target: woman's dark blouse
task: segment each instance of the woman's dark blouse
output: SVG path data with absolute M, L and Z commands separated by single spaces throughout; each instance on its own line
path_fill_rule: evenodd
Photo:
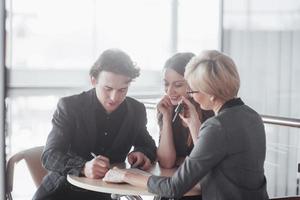
M 180 157 L 185 157 L 189 155 L 192 150 L 194 146 L 192 143 L 189 146 L 187 143 L 188 137 L 190 133 L 188 127 L 183 126 L 182 121 L 178 116 L 173 124 L 172 122 L 172 128 L 174 143 L 177 158 Z M 214 115 L 213 111 L 209 110 L 210 111 L 203 110 L 201 109 L 199 104 L 198 104 L 192 99 L 190 99 L 190 100 L 196 108 L 196 109 L 199 114 L 199 118 L 202 124 L 206 119 L 207 119 L 213 116 L 215 116 Z M 158 123 L 160 127 L 160 130 L 162 127 L 162 114 L 158 112 Z M 172 119 L 176 111 L 175 110 L 176 106 L 174 106 L 173 110 Z

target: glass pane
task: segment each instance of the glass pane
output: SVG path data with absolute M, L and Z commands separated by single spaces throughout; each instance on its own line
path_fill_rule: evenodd
M 218 49 L 219 27 L 219 12 L 220 14 L 219 5 L 219 0 L 202 1 L 196 0 L 180 0 L 178 8 L 178 51 L 189 51 L 193 52 L 197 54 L 206 49 Z
M 58 98 L 59 97 L 51 95 L 52 96 L 21 96 L 8 98 L 7 103 L 7 113 L 8 135 L 6 139 L 6 143 L 7 147 L 6 152 L 8 158 L 15 153 L 28 148 L 36 146 L 45 145 L 47 136 L 51 128 L 51 119 L 57 104 Z M 14 171 L 14 176 L 13 199 L 25 200 L 26 199 L 31 199 L 36 189 L 30 174 L 24 161 L 22 161 L 16 165 Z
M 95 16 L 96 20 L 95 41 L 99 50 L 102 50 L 107 48 L 116 47 L 123 49 L 131 55 L 140 67 L 144 69 L 160 69 L 169 52 L 170 40 L 170 16 L 171 18 L 170 0 L 160 1 L 162 0 L 132 0 L 128 1 L 118 0 L 108 0 L 106 1 L 96 1 L 96 12 Z M 102 51 L 96 51 L 99 53 Z
M 80 0 L 76 1 L 68 0 L 47 0 L 43 1 L 33 0 L 15 0 L 9 2 L 8 7 L 9 11 L 8 26 L 7 26 L 9 38 L 8 43 L 10 50 L 8 60 L 8 66 L 15 68 L 37 68 L 41 69 L 54 68 L 82 68 L 90 65 L 94 59 L 93 44 L 93 27 L 94 23 L 93 12 L 93 1 L 89 0 Z
M 300 118 L 300 106 L 298 102 L 300 101 L 300 69 L 299 71 L 300 53 L 300 15 L 298 9 L 300 6 L 300 2 L 296 0 L 281 1 L 259 0 L 244 0 L 242 1 L 224 0 L 224 50 L 227 54 L 231 55 L 236 62 L 241 78 L 241 87 L 239 95 L 249 104 L 260 113 L 263 114 L 287 117 Z
M 299 78 L 300 74 L 299 67 L 299 56 L 294 56 L 300 54 L 300 17 L 298 9 L 300 5 L 300 2 L 296 0 L 283 1 L 279 0 L 272 1 L 268 0 L 244 0 L 240 1 L 230 0 L 224 0 L 224 51 L 231 56 L 232 56 L 236 63 L 240 74 L 241 82 L 241 88 L 239 94 L 244 100 L 249 105 L 262 114 L 287 117 L 300 118 L 300 97 Z M 300 140 L 299 129 L 295 128 L 289 128 L 271 125 L 266 125 L 267 151 L 265 166 L 265 171 L 267 178 L 267 186 L 270 197 L 285 196 L 299 194 L 299 175 L 297 169 L 300 158 L 299 144 Z
M 300 3 L 298 0 L 288 0 L 284 1 L 280 0 L 242 0 L 238 1 L 234 0 L 224 0 L 224 28 L 227 29 L 245 30 L 243 29 L 254 30 L 293 30 L 298 29 L 299 31 L 300 25 L 299 21 L 300 19 L 299 9 Z
M 46 140 L 47 136 L 51 129 L 51 121 L 59 96 L 24 96 L 12 97 L 8 99 L 8 110 L 7 114 L 8 134 L 6 145 L 10 148 L 7 149 L 7 153 L 10 157 L 10 155 L 25 149 L 35 146 L 45 145 Z
M 102 51 L 108 48 L 120 48 L 128 52 L 141 68 L 148 69 L 159 69 L 168 54 L 169 49 L 170 27 L 170 1 L 150 0 L 133 0 L 129 1 L 117 0 L 47 0 L 43 1 L 35 0 L 15 0 L 7 2 L 7 7 L 9 15 L 6 26 L 8 35 L 7 40 L 7 66 L 14 68 L 62 69 L 68 69 L 89 68 Z
M 285 196 L 299 195 L 299 182 L 298 163 L 300 163 L 300 129 L 277 126 L 271 125 L 265 125 L 267 136 L 267 152 L 265 164 L 265 172 L 267 179 L 267 186 L 268 192 L 270 197 Z

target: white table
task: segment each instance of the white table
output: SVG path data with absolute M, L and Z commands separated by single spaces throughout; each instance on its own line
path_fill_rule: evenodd
M 115 194 L 117 195 L 112 195 L 113 198 L 117 199 L 121 196 L 125 196 L 128 199 L 142 199 L 139 195 L 149 196 L 147 195 L 154 196 L 156 195 L 147 191 L 147 189 L 142 188 L 125 183 L 118 184 L 114 183 L 109 183 L 105 182 L 101 179 L 92 179 L 84 177 L 79 177 L 71 175 L 68 175 L 67 178 L 68 182 L 78 187 L 89 190 L 99 192 Z M 160 168 L 157 162 L 151 169 L 146 172 L 148 172 L 154 175 L 166 176 L 170 176 L 176 171 L 175 167 L 174 169 L 168 169 Z M 200 186 L 195 186 L 195 187 L 191 189 L 188 193 L 185 194 L 185 196 L 197 195 L 201 194 L 201 191 Z M 120 168 L 127 168 L 131 167 L 127 164 L 122 163 L 122 164 L 115 165 Z

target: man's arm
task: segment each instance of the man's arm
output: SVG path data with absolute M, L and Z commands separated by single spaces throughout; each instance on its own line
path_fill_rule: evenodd
M 81 172 L 84 165 L 86 161 L 81 157 L 77 155 L 73 152 L 69 151 L 69 147 L 70 147 L 73 129 L 75 127 L 75 119 L 74 119 L 70 109 L 68 109 L 68 105 L 64 99 L 61 99 L 58 103 L 57 109 L 54 114 L 52 121 L 53 127 L 48 137 L 46 145 L 44 151 L 42 155 L 42 162 L 45 168 L 50 171 L 54 171 L 59 173 L 63 175 L 71 174 L 79 176 Z
M 156 160 L 156 147 L 155 142 L 149 133 L 146 126 L 147 122 L 147 120 L 145 106 L 143 105 L 139 108 L 138 115 L 136 119 L 136 130 L 135 128 L 136 133 L 136 137 L 134 143 L 134 151 L 142 152 L 144 154 L 153 162 Z
M 44 166 L 47 170 L 57 172 L 61 174 L 67 176 L 65 175 L 70 174 L 78 176 L 82 174 L 82 170 L 86 162 L 82 157 L 76 155 L 71 153 L 72 152 L 65 153 L 59 150 L 54 149 L 50 149 L 46 151 L 45 151 L 42 156 L 42 162 Z

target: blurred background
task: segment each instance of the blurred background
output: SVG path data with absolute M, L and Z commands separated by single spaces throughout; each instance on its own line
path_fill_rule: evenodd
M 59 98 L 91 88 L 88 73 L 91 66 L 104 49 L 111 48 L 119 48 L 128 53 L 141 69 L 141 75 L 132 85 L 128 94 L 144 102 L 147 106 L 148 128 L 154 140 L 158 141 L 158 130 L 155 106 L 159 98 L 163 95 L 162 68 L 167 58 L 177 52 L 190 51 L 197 54 L 205 49 L 217 49 L 225 52 L 235 60 L 241 77 L 241 87 L 239 95 L 249 105 L 261 114 L 276 117 L 284 117 L 288 120 L 300 120 L 300 0 L 146 0 L 5 0 L 3 24 L 5 37 L 3 41 L 5 57 L 6 83 L 5 114 L 5 150 L 7 158 L 18 151 L 32 147 L 45 144 L 47 136 L 51 128 L 51 120 Z M 270 197 L 299 194 L 299 175 L 297 167 L 300 160 L 300 129 L 292 127 L 266 123 L 267 139 L 267 156 L 265 164 L 269 193 Z M 27 172 L 25 163 L 21 163 L 16 166 L 13 198 L 21 200 L 30 199 L 35 191 L 35 187 Z

